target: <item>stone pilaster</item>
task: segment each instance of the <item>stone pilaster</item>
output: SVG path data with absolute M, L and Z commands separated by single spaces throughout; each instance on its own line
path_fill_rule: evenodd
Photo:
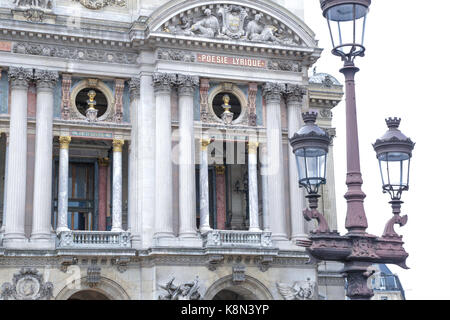
M 107 179 L 109 164 L 110 162 L 108 158 L 99 158 L 98 161 L 99 168 L 98 175 L 99 185 L 98 208 L 99 215 L 98 218 L 98 227 L 99 231 L 106 231 L 106 227 L 107 225 L 106 221 L 107 207 Z
M 71 141 L 71 136 L 60 136 L 59 140 L 60 144 L 59 163 L 59 172 L 58 195 L 58 218 L 57 233 L 65 231 L 69 231 L 68 226 L 68 193 L 69 163 L 69 145 Z
M 259 224 L 258 192 L 257 167 L 257 158 L 258 142 L 250 140 L 248 144 L 248 169 L 249 203 L 249 231 L 253 232 L 257 232 L 261 231 Z
M 200 230 L 202 234 L 211 230 L 209 218 L 209 190 L 208 167 L 208 147 L 212 140 L 210 139 L 201 139 L 201 153 L 200 176 Z
M 70 90 L 72 82 L 72 78 L 71 74 L 62 74 L 62 101 L 61 114 L 61 118 L 64 120 L 69 120 L 70 116 Z
M 305 207 L 305 200 L 303 190 L 299 188 L 297 166 L 295 157 L 289 145 L 289 194 L 290 201 L 291 233 L 291 239 L 294 241 L 302 239 L 306 239 L 307 236 L 305 232 L 305 221 L 303 217 L 303 210 Z M 286 99 L 288 115 L 288 136 L 291 137 L 302 127 L 303 121 L 301 118 L 301 114 L 302 100 L 307 91 L 303 86 L 288 84 L 286 90 Z
M 199 84 L 198 77 L 183 75 L 178 75 L 178 89 L 179 101 L 178 105 L 179 111 L 179 134 L 180 138 L 179 143 L 179 223 L 180 221 L 179 234 L 180 237 L 197 237 L 196 218 L 196 201 L 195 178 L 195 156 L 194 133 L 194 93 Z
M 42 248 L 55 246 L 52 240 L 52 228 L 51 224 L 52 204 L 52 200 L 50 196 L 52 192 L 52 156 L 53 134 L 53 117 L 54 89 L 60 74 L 55 71 L 39 70 L 35 70 L 35 76 L 37 92 L 36 111 L 36 133 L 35 156 L 33 206 L 33 220 L 31 239 L 37 245 Z
M 256 126 L 257 124 L 256 103 L 256 99 L 258 88 L 257 84 L 255 83 L 250 83 L 248 87 L 248 98 L 249 118 L 249 125 L 252 126 Z
M 138 213 L 138 154 L 139 151 L 138 144 L 139 135 L 138 137 L 138 115 L 140 100 L 140 88 L 141 82 L 140 78 L 133 78 L 128 81 L 130 92 L 130 110 L 131 132 L 131 142 L 129 148 L 129 166 L 128 189 L 128 225 L 131 232 L 132 246 L 139 246 L 141 241 L 141 234 L 140 236 L 141 224 L 140 216 Z
M 10 119 L 10 140 L 8 156 L 8 167 L 6 193 L 7 202 L 6 207 L 6 218 L 7 222 L 3 242 L 5 247 L 22 247 L 25 243 L 26 239 L 24 230 L 25 216 L 25 204 L 26 200 L 25 195 L 27 176 L 27 168 L 26 164 L 27 160 L 27 110 L 28 100 L 27 96 L 29 83 L 33 76 L 33 70 L 20 67 L 10 67 L 8 75 L 10 81 L 11 95 L 10 106 L 11 104 Z
M 1 235 L 5 232 L 6 224 L 6 212 L 7 196 L 7 192 L 6 186 L 7 188 L 8 170 L 8 163 L 9 143 L 9 133 L 6 133 L 6 141 L 5 160 L 5 172 L 4 189 L 3 208 L 3 213 L 2 226 L 0 230 Z
M 116 79 L 115 82 L 115 96 L 114 100 L 115 102 L 115 106 L 114 121 L 118 123 L 121 123 L 123 119 L 123 94 L 125 81 L 122 79 Z
M 267 111 L 266 115 L 267 131 L 267 164 L 266 171 L 268 182 L 268 206 L 270 218 L 270 225 L 273 240 L 287 240 L 287 226 L 285 204 L 285 194 L 284 190 L 285 184 L 283 165 L 283 153 L 282 142 L 281 119 L 281 97 L 286 85 L 275 83 L 266 83 L 263 89 L 263 93 L 265 98 Z
M 122 226 L 122 169 L 122 149 L 124 144 L 124 140 L 117 139 L 113 141 L 113 186 L 112 205 L 112 227 L 111 231 L 115 232 L 119 232 L 123 231 Z
M 260 150 L 261 174 L 262 208 L 262 222 L 264 231 L 270 231 L 270 221 L 268 211 L 268 182 L 267 173 L 268 167 L 267 144 L 261 144 L 259 150 Z
M 174 238 L 173 221 L 173 206 L 172 159 L 172 135 L 171 112 L 171 93 L 172 87 L 176 82 L 176 74 L 167 74 L 155 73 L 153 76 L 153 82 L 155 93 L 155 102 L 156 114 L 155 123 L 156 133 L 155 140 L 156 144 L 155 175 L 156 190 L 155 209 L 155 238 Z

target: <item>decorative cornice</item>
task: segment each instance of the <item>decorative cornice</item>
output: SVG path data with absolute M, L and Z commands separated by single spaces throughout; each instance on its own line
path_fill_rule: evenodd
M 43 88 L 53 89 L 55 86 L 59 77 L 59 75 L 57 71 L 52 71 L 36 69 L 35 72 L 34 77 L 38 89 L 45 89 Z
M 8 73 L 8 78 L 11 84 L 12 89 L 13 88 L 20 88 L 24 89 L 28 88 L 29 83 L 33 78 L 33 71 L 32 69 L 28 69 L 21 67 L 10 67 Z

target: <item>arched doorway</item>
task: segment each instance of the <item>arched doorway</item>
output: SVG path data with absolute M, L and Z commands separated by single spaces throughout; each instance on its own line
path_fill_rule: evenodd
M 207 291 L 204 296 L 204 300 L 273 300 L 273 297 L 267 287 L 258 280 L 250 276 L 246 276 L 246 281 L 238 283 L 233 282 L 232 275 L 230 275 L 215 281 Z
M 100 292 L 93 290 L 83 290 L 74 294 L 67 299 L 70 300 L 110 300 L 107 296 Z

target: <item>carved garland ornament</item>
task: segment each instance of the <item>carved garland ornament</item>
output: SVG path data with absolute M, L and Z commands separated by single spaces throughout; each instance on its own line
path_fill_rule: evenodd
M 161 27 L 162 32 L 178 35 L 223 39 L 268 43 L 292 46 L 297 46 L 301 45 L 301 40 L 293 32 L 284 25 L 273 18 L 264 14 L 257 12 L 256 10 L 236 5 L 215 5 L 203 10 L 195 9 L 188 13 L 184 12 L 173 18 Z
M 111 6 L 126 7 L 126 0 L 72 0 L 78 2 L 85 7 L 89 9 L 96 10 L 98 10 L 108 6 Z

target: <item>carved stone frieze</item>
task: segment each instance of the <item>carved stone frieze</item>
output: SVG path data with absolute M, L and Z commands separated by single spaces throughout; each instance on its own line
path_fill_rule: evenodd
M 112 264 L 117 266 L 117 270 L 121 273 L 124 273 L 128 268 L 129 263 L 130 265 L 131 259 L 130 257 L 120 257 L 118 258 L 112 259 L 111 262 Z
M 72 78 L 70 74 L 63 74 L 62 77 L 62 91 L 61 112 L 61 118 L 64 120 L 68 120 L 70 116 L 70 90 L 72 82 Z
M 98 49 L 92 49 L 63 46 L 48 44 L 41 44 L 25 42 L 16 42 L 13 47 L 13 53 L 62 58 L 73 60 L 101 62 L 123 64 L 136 64 L 138 55 L 135 53 L 128 53 Z
M 258 42 L 292 46 L 300 45 L 301 41 L 293 32 L 280 22 L 264 14 L 243 6 L 235 5 L 221 5 L 217 4 L 205 9 L 198 10 L 199 8 L 192 10 L 188 13 L 184 12 L 167 22 L 161 28 L 162 32 L 179 35 L 236 40 L 251 42 Z
M 44 282 L 43 277 L 35 268 L 22 268 L 18 273 L 14 274 L 12 283 L 4 283 L 1 287 L 0 296 L 2 300 L 47 300 L 53 298 L 53 284 L 50 282 Z
M 270 60 L 268 63 L 268 69 L 273 70 L 289 71 L 296 72 L 302 72 L 302 67 L 300 63 L 289 60 Z
M 160 285 L 158 286 L 166 292 L 158 297 L 159 300 L 202 300 L 202 296 L 199 290 L 200 288 L 198 275 L 193 281 L 184 283 L 178 286 L 174 284 L 175 277 L 173 278 L 164 285 Z
M 287 284 L 283 283 L 276 283 L 278 291 L 285 300 L 310 300 L 314 298 L 316 291 L 316 287 L 317 287 L 315 282 L 308 278 L 306 281 L 300 281 L 296 282 L 291 286 Z
M 248 97 L 249 117 L 249 125 L 251 126 L 255 126 L 257 125 L 256 104 L 256 99 L 258 88 L 256 83 L 251 83 L 249 84 Z
M 126 0 L 72 0 L 79 3 L 85 7 L 89 9 L 96 10 L 98 10 L 108 6 L 111 6 L 126 7 L 127 3 Z
M 157 52 L 157 59 L 162 60 L 176 61 L 189 62 L 195 62 L 195 56 L 193 53 L 185 51 L 172 49 L 159 49 Z

